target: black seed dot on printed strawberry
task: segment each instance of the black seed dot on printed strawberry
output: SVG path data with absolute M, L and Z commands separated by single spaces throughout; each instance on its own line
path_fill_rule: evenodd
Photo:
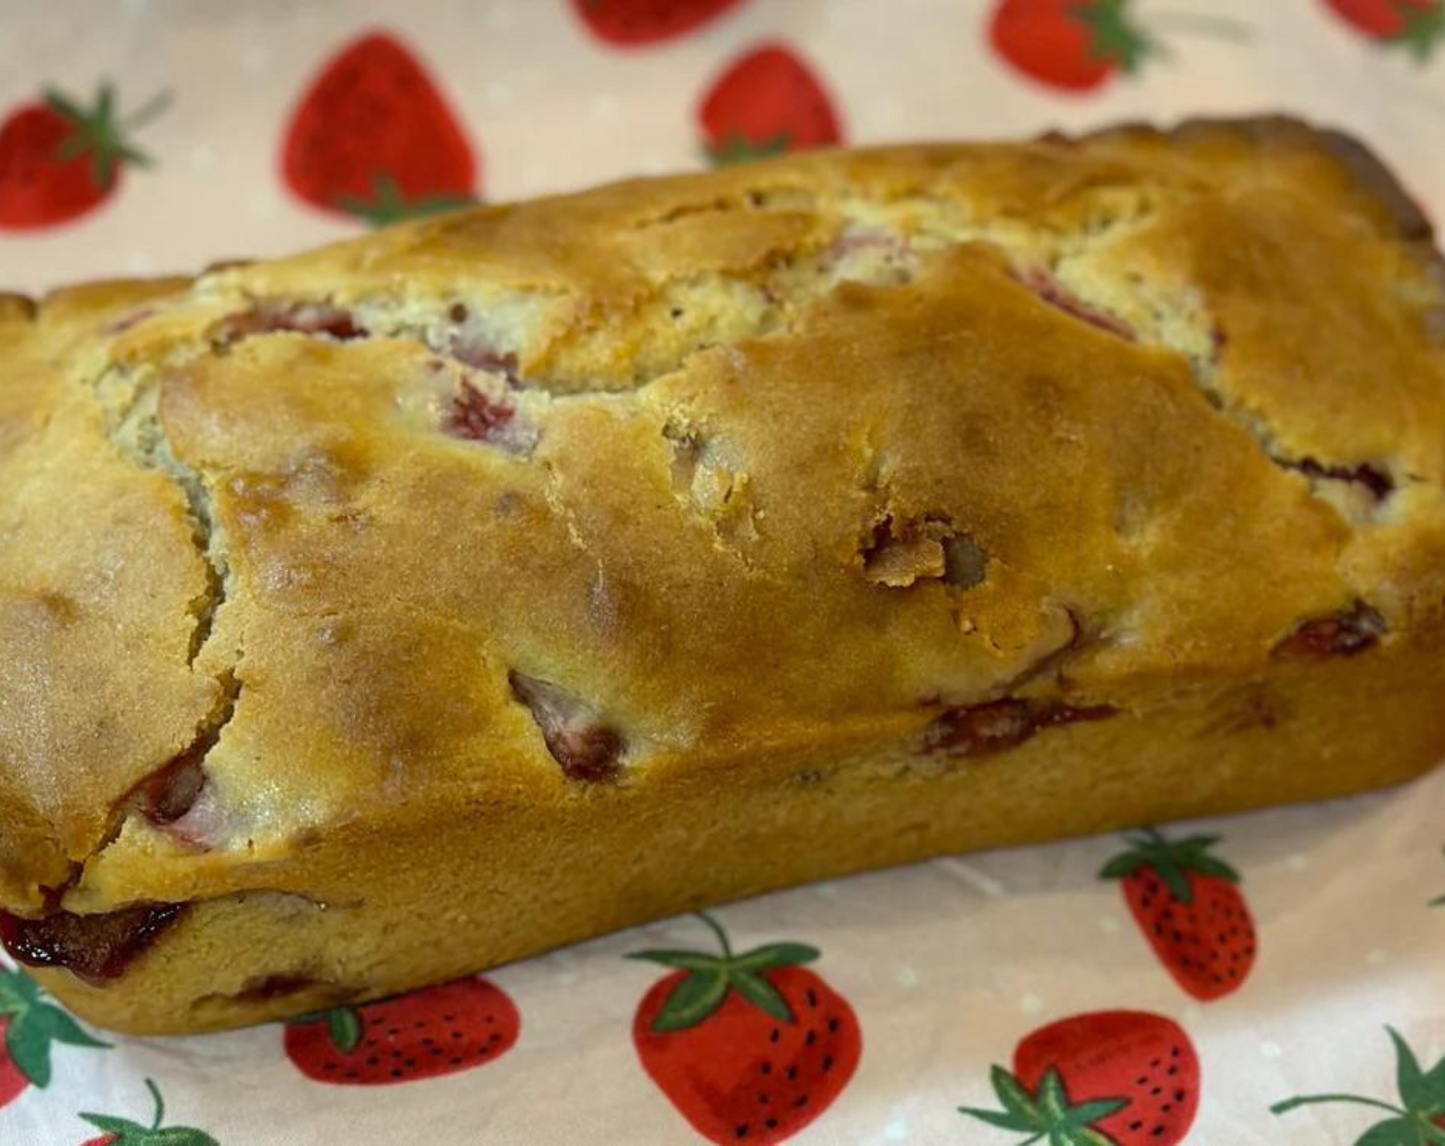
M 1380 613 L 1362 601 L 1357 601 L 1353 606 L 1331 617 L 1317 618 L 1306 621 L 1274 648 L 1272 655 L 1275 659 L 1286 660 L 1319 659 L 1332 656 L 1352 657 L 1373 648 L 1389 628 Z
M 29 966 L 64 969 L 93 984 L 100 985 L 120 977 L 128 966 L 183 917 L 186 904 L 140 904 L 104 914 L 82 915 L 63 911 L 31 921 L 0 911 L 0 941 L 16 960 Z
M 213 345 L 227 347 L 250 336 L 280 333 L 294 333 L 340 341 L 347 341 L 367 337 L 369 332 L 360 325 L 351 311 L 323 302 L 268 300 L 259 302 L 250 309 L 222 320 L 213 327 L 210 336 Z
M 342 1007 L 289 1022 L 284 1037 L 286 1055 L 303 1074 L 318 1081 L 364 1085 L 392 1083 L 447 1074 L 479 1065 L 490 1057 L 504 1053 L 516 1041 L 520 1019 L 510 997 L 485 979 L 463 980 L 417 991 L 411 994 L 358 1007 Z M 423 1018 L 422 1026 L 451 1026 L 450 1038 L 460 1044 L 441 1051 L 432 1038 L 417 1039 L 415 1015 Z M 500 1030 L 489 1045 L 482 1037 L 483 1023 L 490 1018 Z
M 1072 723 L 1097 721 L 1117 715 L 1118 710 L 1108 705 L 1076 707 L 1057 700 L 1005 698 L 978 705 L 951 709 L 938 716 L 923 732 L 921 752 L 955 757 L 972 757 L 983 756 L 1017 747 L 1043 730 Z
M 1090 306 L 1071 292 L 1049 271 L 1040 267 L 1034 267 L 1015 273 L 1015 277 L 1044 302 L 1070 316 L 1127 341 L 1136 341 L 1136 334 L 1132 327 L 1117 317 Z

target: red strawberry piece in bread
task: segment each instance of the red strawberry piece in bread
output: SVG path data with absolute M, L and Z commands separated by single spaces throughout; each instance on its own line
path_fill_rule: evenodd
M 756 46 L 731 63 L 707 90 L 698 110 L 708 159 L 716 165 L 839 143 L 843 137 L 829 93 L 799 56 L 783 44 L 769 43 Z
M 1445 1143 L 1445 1124 L 1445 1056 L 1427 1070 L 1422 1065 L 1413 1049 L 1393 1027 L 1386 1027 L 1395 1049 L 1398 1103 L 1363 1096 L 1333 1093 L 1294 1097 L 1274 1104 L 1270 1108 L 1275 1115 L 1282 1115 L 1303 1106 L 1325 1104 L 1354 1104 L 1388 1112 L 1392 1116 L 1373 1125 L 1357 1141 L 1357 1146 L 1425 1146 L 1432 1143 Z
M 613 46 L 636 47 L 656 44 L 683 36 L 720 16 L 740 4 L 743 0 L 572 0 L 572 6 L 587 28 L 598 39 Z
M 289 189 L 302 200 L 324 210 L 355 215 L 377 224 L 451 209 L 477 201 L 478 165 L 472 146 L 430 75 L 407 47 L 388 32 L 371 32 L 349 43 L 327 61 L 298 102 L 287 128 L 282 151 L 282 174 Z
M 31 230 L 57 226 L 90 213 L 113 196 L 120 186 L 125 166 L 148 167 L 150 158 L 130 144 L 128 134 L 160 114 L 169 101 L 169 95 L 161 94 L 127 117 L 118 119 L 114 87 L 102 83 L 93 106 L 89 107 L 56 90 L 47 90 L 42 102 L 25 104 L 12 110 L 0 125 L 0 230 Z
M 652 985 L 638 1006 L 633 1025 L 634 1044 L 645 1071 L 693 1128 L 713 1143 L 773 1144 L 790 1137 L 823 1113 L 845 1088 L 860 1060 L 862 1041 L 858 1020 L 847 1001 L 806 965 L 820 957 L 818 949 L 798 943 L 773 943 L 735 955 L 723 930 L 708 916 L 700 916 L 720 940 L 721 954 L 681 950 L 647 950 L 629 956 L 677 969 Z
M 192 1127 L 163 1125 L 165 1109 L 162 1094 L 152 1079 L 146 1079 L 145 1084 L 151 1094 L 153 1102 L 153 1116 L 149 1126 L 130 1120 L 98 1113 L 83 1113 L 78 1116 L 104 1132 L 102 1136 L 88 1140 L 82 1146 L 219 1146 L 216 1139 L 206 1132 Z
M 1173 1020 L 1147 1012 L 1108 1011 L 1073 1015 L 1026 1035 L 1015 1050 L 1012 1073 L 1001 1066 L 993 1066 L 990 1080 L 1002 1110 L 960 1107 L 961 1113 L 995 1127 L 1024 1135 L 1027 1142 L 1047 1141 L 1058 1146 L 1171 1146 L 1184 1140 L 1194 1120 L 1199 1100 L 1200 1072 L 1197 1054 L 1187 1034 Z
M 472 978 L 423 989 L 395 998 L 358 1007 L 341 1007 L 287 1023 L 284 1038 L 285 1053 L 302 1074 L 317 1081 L 346 1085 L 375 1085 L 405 1082 L 463 1071 L 498 1058 L 513 1046 L 520 1031 L 520 1018 L 514 1004 L 506 994 L 484 978 Z
M 1100 871 L 1100 878 L 1120 880 L 1133 917 L 1165 968 L 1186 992 L 1200 1001 L 1211 1001 L 1236 991 L 1248 976 L 1257 955 L 1257 937 L 1252 917 L 1239 885 L 1240 877 L 1234 869 L 1208 853 L 1219 837 L 1197 836 L 1171 842 L 1154 830 L 1129 839 L 1132 849 L 1114 858 Z
M 1429 60 L 1445 36 L 1445 0 L 1323 0 L 1326 6 L 1355 30 L 1367 37 L 1384 44 L 1403 47 L 1422 63 Z
M 51 1050 L 55 1044 L 105 1049 L 108 1045 L 91 1037 L 65 1012 L 45 1001 L 39 986 L 23 972 L 0 967 L 0 1108 L 15 1100 L 30 1084 L 42 1089 L 48 1086 L 52 1076 Z

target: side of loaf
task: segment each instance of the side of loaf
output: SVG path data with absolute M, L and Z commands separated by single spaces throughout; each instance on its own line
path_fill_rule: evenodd
M 0 940 L 61 999 L 94 1023 L 146 1034 L 216 1029 L 397 993 L 663 915 L 817 878 L 937 855 L 1352 792 L 1419 775 L 1445 751 L 1445 271 L 1421 213 L 1357 143 L 1286 120 L 1246 120 L 1023 142 L 831 152 L 441 216 L 281 261 L 218 268 L 192 280 L 97 283 L 0 306 Z

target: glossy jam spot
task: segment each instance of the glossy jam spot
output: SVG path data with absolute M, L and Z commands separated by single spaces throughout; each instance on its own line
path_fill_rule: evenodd
M 1365 602 L 1356 602 L 1353 607 L 1329 617 L 1311 619 L 1302 624 L 1272 651 L 1275 659 L 1317 659 L 1336 656 L 1350 657 L 1366 651 L 1375 646 L 1388 627 L 1382 616 Z
M 189 752 L 179 757 L 141 782 L 135 791 L 144 815 L 157 825 L 166 825 L 181 819 L 191 810 L 205 785 L 205 774 L 198 754 Z
M 1099 720 L 1116 715 L 1117 709 L 1107 705 L 1075 707 L 1056 700 L 1005 698 L 983 704 L 951 709 L 941 714 L 925 729 L 922 748 L 925 752 L 957 757 L 983 756 L 1017 747 L 1041 731 L 1052 727 L 1078 722 Z
M 102 984 L 120 977 L 130 964 L 183 916 L 185 904 L 141 904 L 104 914 L 82 915 L 63 911 L 38 919 L 26 919 L 0 912 L 0 940 L 13 958 L 29 966 L 64 969 L 92 983 Z

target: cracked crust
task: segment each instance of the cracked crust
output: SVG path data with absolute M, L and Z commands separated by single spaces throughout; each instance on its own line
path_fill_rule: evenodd
M 101 283 L 0 306 L 0 642 L 0 879 L 0 907 L 83 947 L 84 915 L 106 916 L 105 984 L 51 968 L 45 982 L 95 1021 L 148 1032 L 233 1025 L 430 982 L 662 913 L 823 875 L 958 850 L 1347 791 L 1405 778 L 1445 750 L 1436 650 L 1445 621 L 1445 298 L 1423 216 L 1359 146 L 1285 120 L 1119 129 L 1076 140 L 827 153 L 440 217 L 280 262 L 218 267 L 193 282 Z M 188 904 L 146 949 L 127 949 L 116 911 Z

